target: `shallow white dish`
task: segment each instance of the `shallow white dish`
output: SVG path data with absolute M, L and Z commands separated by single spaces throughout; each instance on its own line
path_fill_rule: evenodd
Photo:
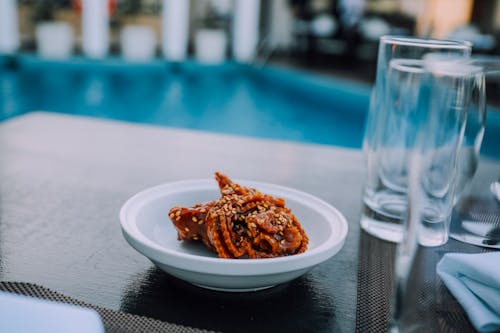
M 342 247 L 347 236 L 348 226 L 345 217 L 336 209 L 324 201 L 307 193 L 281 186 L 253 181 L 234 180 L 238 183 L 284 199 L 287 205 L 299 220 L 310 238 L 308 250 L 301 254 L 284 257 L 267 259 L 220 259 L 201 243 L 177 241 L 177 233 L 168 216 L 169 209 L 176 205 L 191 206 L 195 204 L 219 198 L 220 194 L 215 179 L 201 179 L 175 182 L 157 186 L 140 192 L 129 199 L 123 206 L 120 212 L 121 227 L 124 236 L 131 246 L 147 257 L 162 270 L 176 277 L 205 288 L 228 291 L 252 291 L 266 288 L 295 279 L 336 254 Z

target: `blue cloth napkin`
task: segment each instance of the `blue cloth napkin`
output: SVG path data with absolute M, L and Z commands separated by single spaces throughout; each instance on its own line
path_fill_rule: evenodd
M 450 253 L 446 254 L 440 261 L 437 266 L 437 272 L 447 287 L 464 309 L 474 327 L 480 332 L 500 332 L 500 252 L 491 252 L 489 253 L 472 254 Z

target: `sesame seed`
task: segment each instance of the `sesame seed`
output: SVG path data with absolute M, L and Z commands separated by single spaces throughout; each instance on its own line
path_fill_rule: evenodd
M 193 215 L 192 220 L 193 222 L 197 222 L 197 218 L 194 216 Z
M 191 231 L 190 230 L 190 229 L 186 227 L 184 230 L 187 232 Z

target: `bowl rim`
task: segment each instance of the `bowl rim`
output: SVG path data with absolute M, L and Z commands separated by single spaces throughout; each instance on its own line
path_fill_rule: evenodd
M 170 182 L 148 188 L 137 193 L 127 200 L 120 210 L 120 217 L 122 233 L 131 246 L 150 259 L 165 265 L 193 272 L 235 276 L 262 275 L 287 272 L 304 269 L 318 264 L 332 257 L 342 248 L 348 233 L 348 223 L 342 213 L 334 207 L 323 200 L 308 193 L 280 185 L 250 180 L 235 179 L 234 181 L 240 184 L 256 188 L 263 192 L 281 196 L 286 199 L 290 198 L 320 211 L 324 217 L 330 232 L 327 238 L 323 242 L 301 254 L 275 258 L 249 259 L 228 259 L 213 257 L 208 257 L 176 251 L 160 245 L 142 233 L 138 227 L 135 218 L 147 202 L 176 193 L 200 190 L 216 190 L 217 186 L 213 179 L 195 179 Z M 338 228 L 338 232 L 333 231 Z

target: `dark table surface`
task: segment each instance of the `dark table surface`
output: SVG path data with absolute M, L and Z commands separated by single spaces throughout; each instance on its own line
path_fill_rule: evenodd
M 373 331 L 385 329 L 388 306 L 394 245 L 376 239 L 360 231 L 358 219 L 364 166 L 361 151 L 328 146 L 310 145 L 223 135 L 204 132 L 137 125 L 40 112 L 16 118 L 0 124 L 0 280 L 35 283 L 93 305 L 154 318 L 177 324 L 226 332 L 334 332 Z M 199 288 L 167 275 L 128 245 L 121 234 L 118 216 L 121 205 L 136 192 L 151 186 L 175 180 L 211 177 L 217 169 L 235 178 L 252 179 L 291 187 L 316 195 L 338 208 L 348 220 L 349 231 L 345 245 L 337 255 L 296 280 L 264 291 L 247 293 L 224 293 Z M 461 328 L 467 331 L 472 330 L 461 309 L 445 290 L 442 294 L 455 306 L 454 311 L 465 318 Z M 486 163 L 485 172 L 493 173 L 499 166 Z M 452 240 L 450 249 L 440 248 L 440 255 L 460 245 Z M 467 251 L 478 252 L 480 248 L 469 246 Z

